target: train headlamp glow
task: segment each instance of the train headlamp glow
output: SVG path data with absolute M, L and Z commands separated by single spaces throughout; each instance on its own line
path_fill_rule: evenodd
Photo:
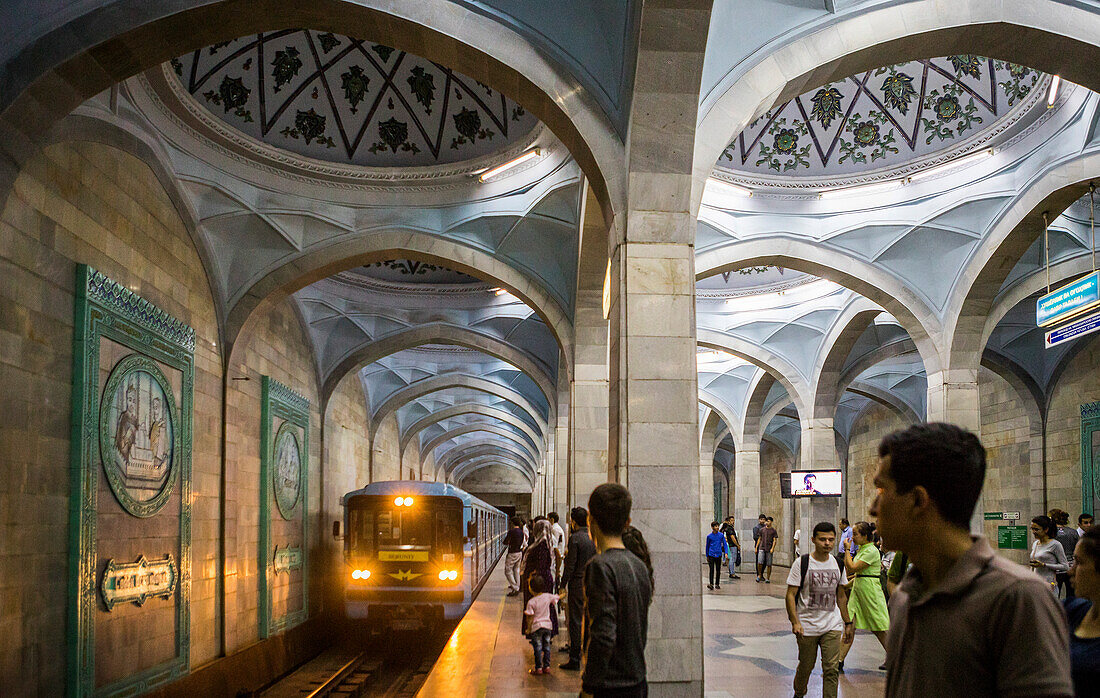
M 356 569 L 352 571 L 351 575 L 353 579 L 357 579 L 368 580 L 372 573 L 368 570 L 362 570 Z
M 413 505 L 414 501 L 412 497 L 405 497 L 403 501 L 405 507 L 410 507 Z
M 441 581 L 453 580 L 457 579 L 458 574 L 457 570 L 443 570 L 439 572 L 438 576 Z
M 410 507 L 414 505 L 414 499 L 411 497 L 401 497 L 399 496 L 394 499 L 394 506 L 401 507 L 401 506 Z

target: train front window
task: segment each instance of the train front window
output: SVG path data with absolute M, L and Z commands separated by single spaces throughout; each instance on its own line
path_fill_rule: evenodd
M 372 510 L 360 507 L 354 507 L 349 509 L 348 533 L 349 538 L 348 545 L 353 554 L 366 555 L 373 555 L 373 546 L 372 523 L 374 514 Z
M 379 510 L 376 514 L 375 536 L 378 548 L 400 546 L 429 547 L 432 543 L 432 520 L 429 512 L 422 508 L 413 507 L 408 509 Z

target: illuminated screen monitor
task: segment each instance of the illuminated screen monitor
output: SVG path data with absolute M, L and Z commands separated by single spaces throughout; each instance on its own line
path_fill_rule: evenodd
M 786 489 L 784 495 L 792 498 L 811 497 L 840 497 L 842 492 L 842 478 L 840 470 L 814 470 L 812 471 L 791 471 L 789 482 L 784 478 L 781 482 Z

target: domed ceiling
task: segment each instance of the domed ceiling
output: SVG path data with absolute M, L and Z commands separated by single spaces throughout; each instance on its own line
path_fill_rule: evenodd
M 1043 112 L 1046 76 L 1034 69 L 973 55 L 956 55 L 882 67 L 830 84 L 797 97 L 769 111 L 750 124 L 724 151 L 717 164 L 718 169 L 752 180 L 834 177 L 894 169 L 905 164 L 935 164 L 939 156 L 951 157 L 992 144 L 994 138 L 1015 132 Z
M 529 134 L 539 121 L 516 103 L 486 85 L 423 58 L 370 41 L 310 30 L 283 30 L 219 43 L 170 60 L 171 67 L 186 91 L 216 117 L 257 140 L 312 158 L 362 166 L 426 166 L 467 160 L 506 149 Z

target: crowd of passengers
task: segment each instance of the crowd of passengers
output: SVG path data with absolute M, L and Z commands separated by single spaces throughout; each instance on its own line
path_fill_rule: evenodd
M 970 534 L 970 524 L 985 478 L 986 452 L 976 435 L 951 424 L 928 423 L 891 433 L 880 442 L 874 483 L 877 493 L 868 513 L 875 522 L 816 523 L 804 552 L 799 529 L 792 536 L 795 554 L 787 579 L 785 605 L 798 650 L 793 695 L 804 696 L 820 653 L 824 698 L 835 698 L 856 628 L 873 634 L 885 651 L 886 696 L 1063 698 L 1100 695 L 1100 582 L 1100 531 L 1086 512 L 1071 527 L 1068 513 L 1058 508 L 1031 520 L 1032 543 L 1027 568 L 997 555 L 986 538 Z M 567 670 L 582 669 L 583 696 L 647 696 L 644 650 L 654 578 L 648 549 L 639 531 L 630 525 L 631 498 L 626 488 L 610 482 L 593 490 L 587 509 L 576 507 L 570 513 L 568 538 L 555 512 L 527 523 L 513 518 L 507 538 L 506 572 L 510 596 L 524 595 L 524 633 L 534 647 L 534 675 L 549 674 L 551 638 L 558 633 L 558 610 L 564 607 L 569 636 Z M 709 566 L 708 590 L 720 590 L 724 562 L 730 579 L 737 579 L 742 546 L 732 518 L 713 523 L 704 548 Z M 779 537 L 772 518 L 762 514 L 752 534 L 757 583 L 771 583 L 773 554 Z

